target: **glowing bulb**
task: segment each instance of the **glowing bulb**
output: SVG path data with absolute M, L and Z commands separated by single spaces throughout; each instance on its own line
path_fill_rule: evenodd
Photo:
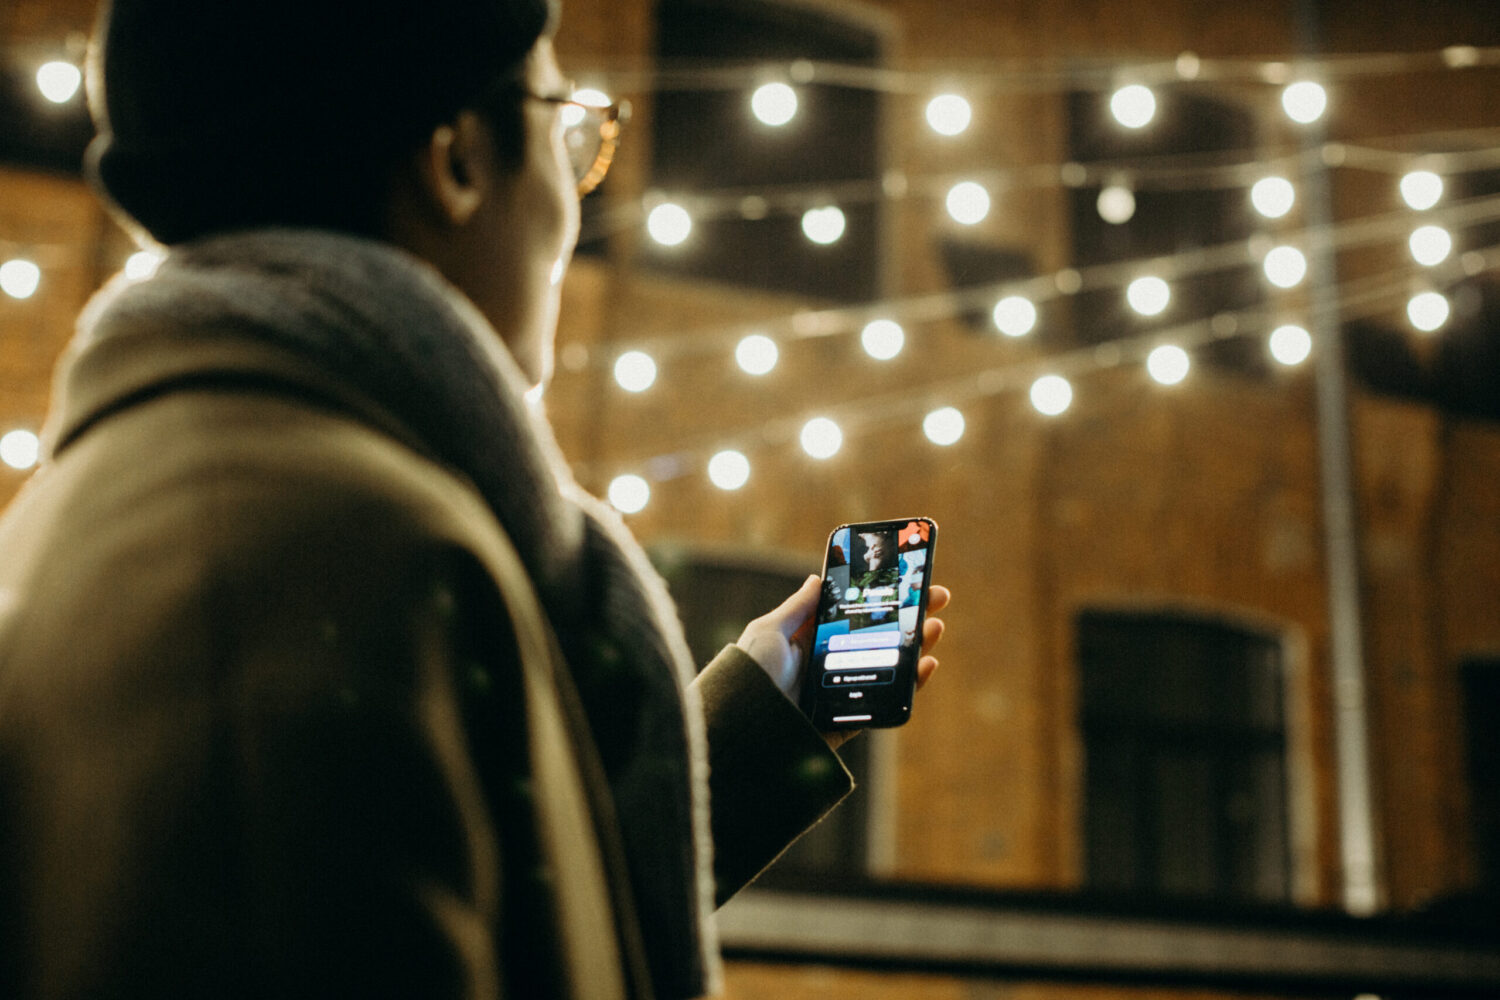
M 629 351 L 619 357 L 614 367 L 614 373 L 617 383 L 629 392 L 638 393 L 648 389 L 655 381 L 657 374 L 657 366 L 653 359 L 642 351 Z
M 991 201 L 988 191 L 981 185 L 975 182 L 968 181 L 958 183 L 951 188 L 946 197 L 946 207 L 949 214 L 954 220 L 964 225 L 974 225 L 986 218 L 990 211 Z
M 933 98 L 926 107 L 926 119 L 932 129 L 942 135 L 951 137 L 963 133 L 970 125 L 972 118 L 972 110 L 968 101 L 957 94 L 944 94 Z
M 1424 332 L 1434 332 L 1446 323 L 1450 314 L 1450 305 L 1446 297 L 1439 293 L 1430 291 L 1417 294 L 1410 299 L 1407 308 L 1408 316 L 1413 326 Z
M 1435 173 L 1425 170 L 1416 170 L 1408 173 L 1402 177 L 1399 186 L 1403 199 L 1409 207 L 1418 210 L 1425 210 L 1432 207 L 1441 199 L 1444 189 L 1443 179 Z
M 1453 241 L 1450 233 L 1441 227 L 1433 225 L 1418 227 L 1411 235 L 1409 241 L 1410 252 L 1417 262 L 1425 266 L 1435 266 L 1447 258 L 1452 251 Z
M 1066 379 L 1057 375 L 1047 375 L 1039 378 L 1031 385 L 1030 397 L 1033 407 L 1046 416 L 1060 415 L 1070 407 L 1073 397 L 1072 387 Z
M 627 474 L 616 477 L 609 485 L 607 495 L 610 503 L 622 513 L 631 514 L 641 511 L 648 504 L 650 497 L 650 488 L 646 480 L 637 475 Z
M 27 470 L 37 463 L 40 450 L 40 445 L 37 435 L 28 430 L 13 430 L 0 437 L 0 461 L 18 470 Z
M 809 456 L 819 459 L 829 459 L 841 449 L 843 438 L 842 431 L 835 422 L 827 418 L 820 417 L 809 420 L 802 429 L 800 435 L 801 446 Z
M 1282 105 L 1288 116 L 1298 123 L 1309 124 L 1321 118 L 1327 106 L 1327 92 L 1321 85 L 1310 81 L 1299 81 L 1289 85 L 1282 91 Z
M 30 260 L 15 258 L 0 265 L 0 289 L 15 299 L 25 299 L 34 294 L 40 284 L 41 272 L 39 267 Z
M 764 335 L 752 334 L 742 339 L 736 347 L 736 360 L 740 368 L 747 373 L 757 376 L 766 374 L 776 367 L 779 357 L 779 352 L 776 342 Z
M 691 232 L 693 224 L 691 216 L 685 208 L 679 204 L 668 202 L 654 207 L 650 212 L 647 219 L 647 230 L 651 237 L 658 243 L 664 246 L 671 247 L 679 245 L 687 239 Z
M 1127 289 L 1127 300 L 1132 309 L 1142 316 L 1155 316 L 1163 312 L 1170 303 L 1171 296 L 1170 287 L 1162 278 L 1152 276 L 1138 278 L 1131 282 Z
M 923 431 L 929 440 L 941 446 L 948 446 L 957 442 L 963 435 L 965 428 L 965 421 L 961 412 L 952 407 L 944 407 L 927 414 L 923 422 Z
M 896 322 L 886 319 L 879 319 L 869 323 L 862 329 L 861 342 L 866 352 L 873 358 L 880 360 L 889 360 L 897 356 L 903 348 L 905 336 L 903 328 Z
M 1268 252 L 1263 262 L 1264 271 L 1269 281 L 1280 288 L 1292 288 L 1299 284 L 1307 274 L 1307 263 L 1304 255 L 1296 248 L 1289 246 L 1278 246 Z
M 141 250 L 130 255 L 125 262 L 123 269 L 125 276 L 130 280 L 144 280 L 154 275 L 163 258 L 161 254 L 150 250 Z
M 754 92 L 751 99 L 752 112 L 762 123 L 775 127 L 783 126 L 795 117 L 798 107 L 798 99 L 795 91 L 785 83 L 775 82 L 760 86 Z
M 1111 224 L 1118 225 L 1128 222 L 1136 212 L 1136 201 L 1131 189 L 1120 185 L 1112 185 L 1102 189 L 1098 197 L 1096 205 L 1098 213 L 1103 220 Z
M 1184 381 L 1190 369 L 1190 358 L 1186 351 L 1176 345 L 1162 345 L 1152 350 L 1147 360 L 1147 369 L 1150 376 L 1157 382 L 1163 385 L 1174 385 Z
M 1269 176 L 1261 179 L 1252 186 L 1250 194 L 1253 207 L 1264 217 L 1274 219 L 1283 217 L 1290 211 L 1295 202 L 1295 189 L 1289 180 L 1278 176 Z
M 997 328 L 1005 335 L 1011 337 L 1023 337 L 1035 327 L 1038 315 L 1035 305 L 1023 296 L 1007 296 L 997 303 L 993 311 L 993 320 Z
M 66 61 L 51 61 L 42 65 L 37 71 L 35 79 L 39 90 L 46 99 L 57 104 L 67 103 L 78 91 L 82 82 L 82 74 L 78 67 Z
M 1145 126 L 1153 119 L 1156 111 L 1156 100 L 1152 90 L 1142 85 L 1137 84 L 1122 87 L 1113 94 L 1110 101 L 1111 112 L 1119 123 L 1128 128 L 1137 129 Z
M 846 221 L 844 213 L 837 206 L 827 206 L 807 210 L 802 217 L 802 229 L 807 238 L 813 242 L 823 245 L 828 245 L 838 241 L 845 231 Z
M 719 488 L 728 491 L 738 490 L 747 483 L 750 473 L 750 465 L 746 455 L 734 450 L 724 450 L 714 455 L 710 460 L 708 466 L 708 474 L 712 483 Z
M 1269 350 L 1275 360 L 1286 366 L 1295 366 L 1306 360 L 1312 351 L 1312 338 L 1305 328 L 1289 324 L 1280 327 L 1273 331 L 1268 340 Z

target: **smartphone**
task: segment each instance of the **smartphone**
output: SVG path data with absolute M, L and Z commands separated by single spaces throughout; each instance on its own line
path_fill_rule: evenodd
M 822 592 L 816 614 L 816 628 L 801 693 L 801 707 L 820 731 L 900 726 L 909 720 L 927 606 L 937 526 L 930 518 L 917 517 L 839 525 L 830 535 L 823 569 Z

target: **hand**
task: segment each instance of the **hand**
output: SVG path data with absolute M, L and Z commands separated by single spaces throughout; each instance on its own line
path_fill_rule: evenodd
M 774 610 L 748 624 L 736 644 L 762 667 L 787 697 L 797 701 L 797 689 L 812 630 L 813 618 L 821 591 L 821 578 L 814 574 L 805 580 L 800 588 Z M 933 616 L 948 606 L 951 600 L 951 592 L 945 587 L 934 585 L 930 588 L 927 616 L 924 620 L 921 655 L 918 662 L 916 687 L 918 691 L 929 681 L 940 663 L 931 652 L 942 636 L 945 628 L 943 620 Z M 824 734 L 831 747 L 836 748 L 853 736 L 858 731 L 836 731 Z
M 806 642 L 821 591 L 820 576 L 812 575 L 805 580 L 799 589 L 774 610 L 754 620 L 747 625 L 736 644 L 754 659 L 768 674 L 782 692 L 793 701 L 797 701 L 797 687 L 806 653 Z

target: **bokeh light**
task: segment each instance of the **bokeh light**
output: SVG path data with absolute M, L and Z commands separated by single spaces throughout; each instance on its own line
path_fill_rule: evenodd
M 1426 291 L 1413 296 L 1408 302 L 1407 311 L 1408 317 L 1413 326 L 1422 332 L 1433 332 L 1445 325 L 1451 313 L 1450 303 L 1443 294 L 1433 291 Z
M 672 247 L 682 244 L 691 234 L 693 223 L 691 216 L 683 206 L 670 202 L 655 206 L 649 213 L 647 219 L 647 230 L 652 239 L 662 246 Z
M 1451 234 L 1444 228 L 1433 225 L 1426 225 L 1414 230 L 1409 239 L 1409 248 L 1414 260 L 1425 266 L 1434 266 L 1447 259 L 1453 248 L 1453 240 Z
M 1302 124 L 1309 124 L 1321 118 L 1327 108 L 1328 98 L 1326 90 L 1320 84 L 1310 81 L 1299 81 L 1289 85 L 1283 90 L 1281 99 L 1283 108 L 1292 120 Z
M 735 354 L 737 363 L 742 370 L 749 374 L 758 376 L 766 374 L 774 369 L 779 359 L 779 350 L 775 341 L 762 334 L 753 334 L 745 337 L 737 344 Z
M 1012 295 L 1001 299 L 994 308 L 992 317 L 997 329 L 1008 337 L 1023 337 L 1034 329 L 1038 316 L 1036 307 L 1029 299 L 1018 295 Z
M 27 299 L 35 293 L 40 284 L 41 274 L 40 268 L 32 261 L 22 258 L 14 258 L 0 265 L 0 289 L 10 296 L 17 299 Z
M 608 486 L 607 495 L 609 502 L 619 511 L 626 514 L 636 513 L 644 509 L 649 502 L 651 490 L 648 483 L 638 475 L 628 474 L 616 477 Z
M 1415 170 L 1404 175 L 1399 182 L 1399 189 L 1403 199 L 1409 207 L 1418 210 L 1425 210 L 1431 208 L 1441 199 L 1444 189 L 1444 181 L 1438 174 L 1427 170 Z
M 1120 185 L 1110 185 L 1101 190 L 1096 203 L 1097 211 L 1103 220 L 1114 225 L 1121 225 L 1133 218 L 1136 210 L 1136 201 L 1133 192 L 1127 187 Z
M 897 322 L 887 319 L 878 319 L 866 324 L 861 333 L 861 343 L 867 354 L 878 360 L 890 360 L 899 355 L 904 345 L 905 337 L 903 328 Z
M 1295 287 L 1305 278 L 1307 271 L 1307 261 L 1301 251 L 1292 246 L 1279 246 L 1270 250 L 1266 255 L 1263 262 L 1264 271 L 1268 280 L 1278 287 L 1285 289 Z
M 735 450 L 723 450 L 714 455 L 708 463 L 708 474 L 712 483 L 719 488 L 728 491 L 738 490 L 747 483 L 750 473 L 750 463 L 744 454 Z
M 829 459 L 840 450 L 843 440 L 842 431 L 834 421 L 828 418 L 818 417 L 810 420 L 804 425 L 800 433 L 800 443 L 805 452 L 814 459 Z
M 1295 189 L 1288 179 L 1278 176 L 1271 176 L 1260 179 L 1252 186 L 1250 194 L 1253 207 L 1258 213 L 1267 218 L 1277 219 L 1286 215 L 1295 204 Z
M 82 73 L 77 66 L 69 62 L 57 60 L 47 62 L 38 68 L 35 79 L 39 90 L 47 100 L 57 104 L 62 104 L 72 99 L 82 85 Z
M 1268 339 L 1268 347 L 1273 358 L 1279 363 L 1288 367 L 1300 364 L 1309 357 L 1312 349 L 1312 337 L 1305 328 L 1291 323 L 1279 327 L 1271 333 Z
M 1164 280 L 1155 276 L 1146 276 L 1133 280 L 1127 288 L 1127 300 L 1132 309 L 1142 316 L 1156 316 L 1163 312 L 1170 303 L 1171 295 L 1170 288 Z
M 923 422 L 923 432 L 930 441 L 941 446 L 948 446 L 957 442 L 963 435 L 965 428 L 965 421 L 961 412 L 952 407 L 943 407 L 927 414 Z
M 614 367 L 614 376 L 620 386 L 630 392 L 637 393 L 645 391 L 655 382 L 657 374 L 657 365 L 649 355 L 641 351 L 628 351 L 618 358 Z
M 1073 398 L 1072 386 L 1064 377 L 1056 375 L 1046 375 L 1035 380 L 1030 389 L 1030 399 L 1034 408 L 1044 415 L 1055 416 L 1065 412 L 1071 405 Z
M 1157 106 L 1154 94 L 1149 88 L 1143 85 L 1136 84 L 1123 87 L 1114 92 L 1110 100 L 1111 111 L 1116 120 L 1125 127 L 1135 129 L 1144 127 L 1154 118 Z
M 963 225 L 975 225 L 988 216 L 991 206 L 991 199 L 988 191 L 980 184 L 970 181 L 964 181 L 954 185 L 947 194 L 945 204 L 951 218 Z
M 842 210 L 835 206 L 825 206 L 807 210 L 802 217 L 802 229 L 807 238 L 813 242 L 822 245 L 829 245 L 836 242 L 843 236 L 846 226 L 846 219 Z
M 774 82 L 762 85 L 754 91 L 751 100 L 752 112 L 758 120 L 767 125 L 777 127 L 787 124 L 795 117 L 798 107 L 798 99 L 795 90 L 785 83 Z
M 950 137 L 962 134 L 969 126 L 972 120 L 972 109 L 967 99 L 955 94 L 943 94 L 933 98 L 926 107 L 926 119 L 930 127 L 939 134 Z

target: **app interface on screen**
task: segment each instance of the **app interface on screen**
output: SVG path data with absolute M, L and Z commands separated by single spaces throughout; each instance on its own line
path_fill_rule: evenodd
M 919 645 L 917 631 L 923 580 L 926 574 L 930 525 L 922 520 L 864 530 L 859 526 L 840 528 L 831 540 L 813 653 L 815 662 L 822 661 L 824 688 L 886 684 L 892 682 L 902 651 Z

